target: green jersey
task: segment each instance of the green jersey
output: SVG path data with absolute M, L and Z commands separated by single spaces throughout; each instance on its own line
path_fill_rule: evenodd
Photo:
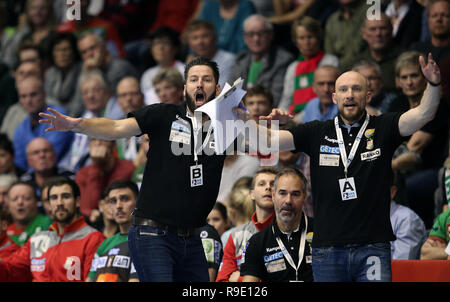
M 11 240 L 12 240 L 21 247 L 27 242 L 28 238 L 32 236 L 36 232 L 48 230 L 53 221 L 47 216 L 39 213 L 27 226 L 25 229 L 19 229 L 15 223 L 11 224 L 7 229 L 7 234 Z
M 444 240 L 448 244 L 450 240 L 450 209 L 448 209 L 448 210 L 442 213 L 437 217 L 433 226 L 430 232 L 429 237 L 437 237 Z

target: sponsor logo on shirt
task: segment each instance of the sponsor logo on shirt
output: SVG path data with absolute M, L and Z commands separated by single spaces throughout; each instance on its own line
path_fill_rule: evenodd
M 106 264 L 108 257 L 106 256 L 102 256 L 97 259 L 96 267 L 98 268 L 102 268 L 106 266 Z
M 361 153 L 361 161 L 365 161 L 366 160 L 370 161 L 375 159 L 380 156 L 381 156 L 381 150 L 382 149 L 378 148 L 373 151 L 365 152 L 366 153 Z
M 340 154 L 340 152 L 339 147 L 333 147 L 325 145 L 320 145 L 320 153 L 338 154 Z
M 327 136 L 325 136 L 324 139 L 330 142 L 335 143 L 336 143 L 337 145 L 338 141 L 337 139 L 332 139 Z
M 108 251 L 108 255 L 118 255 L 120 251 L 120 249 L 118 248 L 113 248 Z
M 266 263 L 283 258 L 283 254 L 281 251 L 270 255 L 264 256 L 264 262 Z
M 31 262 L 31 271 L 40 272 L 44 271 L 45 270 L 45 266 L 46 258 L 41 258 L 43 259 L 32 259 Z
M 129 268 L 131 262 L 130 257 L 126 256 L 118 255 L 114 257 L 114 260 L 112 266 L 115 267 L 127 269 Z

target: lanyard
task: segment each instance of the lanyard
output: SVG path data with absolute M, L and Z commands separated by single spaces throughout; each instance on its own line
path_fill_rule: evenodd
M 345 178 L 347 178 L 347 176 L 348 168 L 354 158 L 357 149 L 360 143 L 363 134 L 368 124 L 369 120 L 369 116 L 367 113 L 366 116 L 364 123 L 359 131 L 352 147 L 349 155 L 347 159 L 347 156 L 345 147 L 341 128 L 339 126 L 338 117 L 336 116 L 334 120 L 338 142 L 340 150 L 340 153 L 344 168 Z
M 197 152 L 198 134 L 199 132 L 202 128 L 202 124 L 200 120 L 199 122 L 195 116 L 191 116 L 189 112 L 187 112 L 187 117 L 191 119 L 193 127 L 194 139 L 194 160 L 197 165 L 198 161 L 198 153 L 200 153 L 206 146 L 209 141 L 213 128 L 211 123 L 204 141 L 200 149 Z
M 308 224 L 308 220 L 306 215 L 303 211 L 303 215 L 305 219 L 305 227 L 301 235 L 300 243 L 299 248 L 299 254 L 297 267 L 295 264 L 291 256 L 288 251 L 285 247 L 282 241 L 279 236 L 275 238 L 284 256 L 288 262 L 291 267 L 295 270 L 296 274 L 296 281 L 298 281 L 298 270 L 300 266 L 304 256 L 305 245 L 306 239 L 306 235 Z M 274 228 L 272 225 L 272 230 L 275 234 Z

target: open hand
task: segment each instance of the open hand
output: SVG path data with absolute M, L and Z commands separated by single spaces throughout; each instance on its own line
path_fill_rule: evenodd
M 47 108 L 48 112 L 52 113 L 52 114 L 41 112 L 39 114 L 40 117 L 46 119 L 39 119 L 39 123 L 43 124 L 47 124 L 52 127 L 46 129 L 45 132 L 56 131 L 69 131 L 74 130 L 76 126 L 80 124 L 83 118 L 73 118 L 60 113 L 52 108 Z
M 293 115 L 284 110 L 275 108 L 277 109 L 273 109 L 271 113 L 269 115 L 265 116 L 260 116 L 259 119 L 262 120 L 267 120 L 270 124 L 270 121 L 274 120 L 278 120 L 280 124 L 281 125 L 282 125 L 286 124 L 289 120 L 293 118 Z
M 435 61 L 433 59 L 431 53 L 429 53 L 427 62 L 425 65 L 425 60 L 423 56 L 419 56 L 419 62 L 421 66 L 422 71 L 426 79 L 433 84 L 440 84 L 441 80 L 441 76 L 439 67 Z

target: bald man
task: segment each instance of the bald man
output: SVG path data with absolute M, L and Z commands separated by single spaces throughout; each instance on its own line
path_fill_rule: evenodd
M 314 281 L 340 281 L 344 282 L 359 281 L 391 281 L 391 270 L 390 241 L 396 240 L 390 222 L 390 196 L 391 160 L 395 149 L 402 142 L 403 137 L 411 135 L 433 118 L 439 104 L 440 84 L 440 70 L 429 54 L 427 65 L 424 58 L 420 58 L 422 71 L 429 83 L 419 106 L 402 114 L 398 113 L 390 113 L 378 116 L 369 116 L 364 108 L 371 98 L 365 77 L 354 71 L 346 72 L 337 78 L 332 100 L 338 106 L 338 117 L 324 122 L 314 121 L 303 124 L 286 131 L 270 131 L 269 136 L 278 134 L 280 149 L 307 153 L 310 157 L 311 180 L 314 211 L 314 234 L 312 240 L 312 264 Z M 278 120 L 283 125 L 290 118 L 287 113 L 275 108 L 270 115 L 259 119 L 270 120 Z M 243 110 L 237 110 L 240 117 L 245 119 Z M 260 130 L 267 130 L 260 126 Z

